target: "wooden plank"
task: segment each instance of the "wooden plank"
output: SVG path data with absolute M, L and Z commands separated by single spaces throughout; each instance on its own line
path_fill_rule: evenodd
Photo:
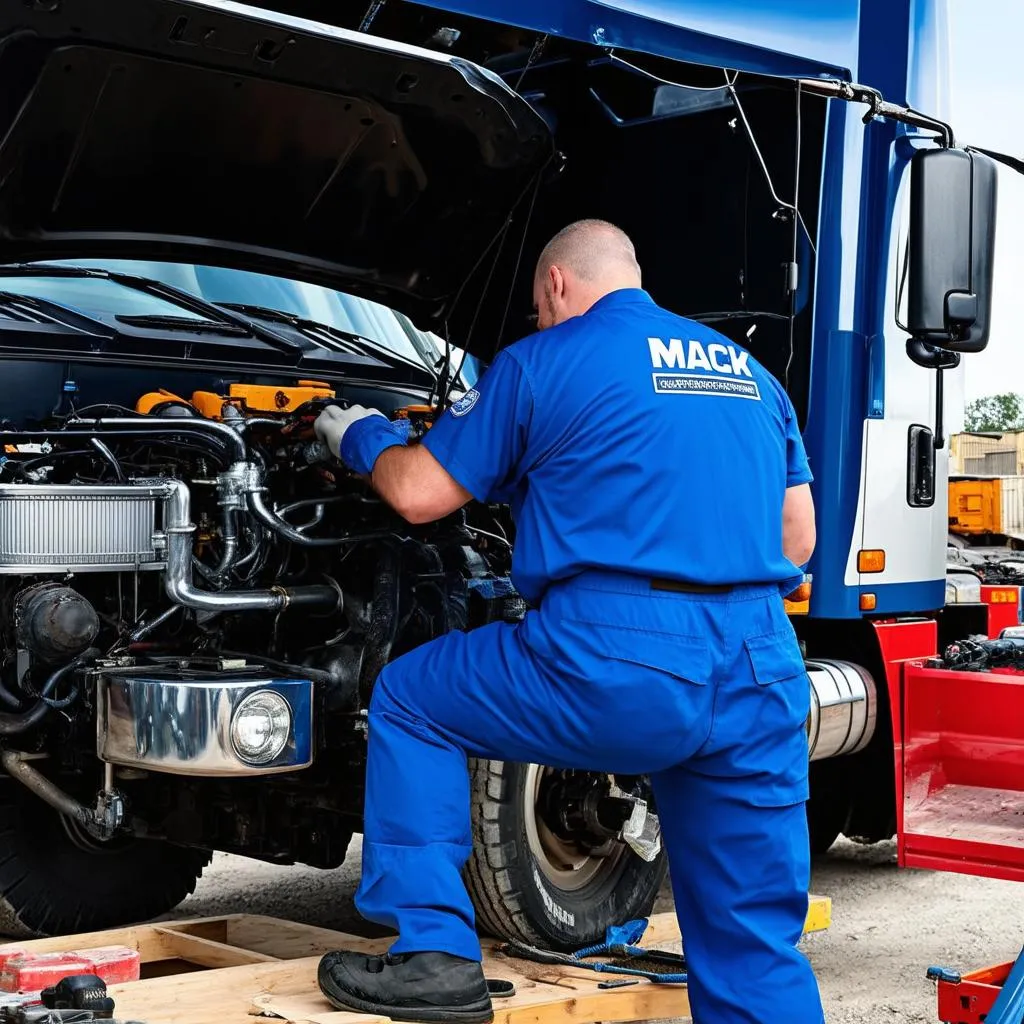
M 229 922 L 225 941 L 231 945 L 264 953 L 281 960 L 298 959 L 344 948 L 362 952 L 384 952 L 393 941 L 391 937 L 373 939 L 315 926 L 258 915 L 241 915 Z
M 263 992 L 275 993 L 283 988 L 286 993 L 316 991 L 316 968 L 320 958 L 294 961 L 279 961 L 202 971 L 110 986 L 109 993 L 115 1000 L 115 1016 L 120 1020 L 144 1021 L 148 1024 L 255 1024 L 250 1014 L 254 995 Z
M 336 1016 L 337 1012 L 320 993 L 315 979 L 320 956 L 296 960 L 259 963 L 111 986 L 118 1019 L 146 1020 L 149 1024 L 253 1024 L 252 1011 L 280 1014 L 285 1020 L 315 1024 L 373 1024 L 368 1014 Z M 685 987 L 644 983 L 620 989 L 602 990 L 597 986 L 604 977 L 582 969 L 544 968 L 553 983 L 528 978 L 532 966 L 505 958 L 487 957 L 485 969 L 488 976 L 516 981 L 516 996 L 494 1000 L 497 1024 L 555 1024 L 559 1021 L 628 1021 L 684 1016 L 689 1012 Z
M 41 939 L 12 942 L 0 945 L 0 953 L 18 949 L 25 949 L 35 952 L 59 952 L 113 945 L 122 945 L 138 951 L 143 963 L 171 958 L 164 944 L 164 938 L 154 926 L 141 925 L 105 931 L 91 932 Z
M 176 954 L 168 951 L 165 939 L 166 932 L 181 931 L 214 941 L 226 941 L 231 922 L 246 915 L 226 915 L 221 917 L 191 919 L 154 924 L 141 924 L 112 929 L 0 944 L 0 953 L 15 949 L 26 949 L 36 952 L 59 952 L 113 945 L 122 945 L 138 951 L 142 963 L 175 958 Z
M 385 1024 L 386 1018 L 335 1010 L 319 992 L 315 974 L 322 954 L 340 948 L 371 952 L 384 951 L 393 938 L 364 938 L 328 929 L 256 915 L 226 915 L 222 917 L 176 921 L 9 944 L 16 948 L 47 952 L 116 944 L 138 949 L 145 963 L 164 963 L 169 971 L 177 964 L 186 971 L 110 987 L 119 1019 L 145 1020 L 149 1024 L 253 1024 L 259 1015 L 305 1024 Z M 515 982 L 515 996 L 494 999 L 495 1024 L 563 1024 L 649 1020 L 689 1015 L 686 986 L 653 984 L 644 980 L 623 988 L 602 990 L 597 985 L 608 977 L 585 969 L 523 962 L 495 953 L 496 942 L 484 941 L 486 976 Z M 642 944 L 668 947 L 680 941 L 674 914 L 657 914 L 651 917 Z M 830 924 L 831 902 L 825 897 L 810 897 L 806 931 L 820 930 Z M 193 970 L 200 963 L 208 969 Z
M 198 936 L 187 932 L 168 929 L 156 928 L 163 936 L 166 949 L 176 958 L 211 969 L 217 969 L 264 962 L 279 962 L 279 958 L 263 953 L 237 947 Z
M 253 998 L 252 1014 L 279 1017 L 287 1021 L 302 1021 L 311 1024 L 388 1024 L 390 1018 L 375 1015 L 335 1010 L 322 1011 L 319 1002 L 298 998 L 292 999 L 264 994 L 260 994 Z
M 584 970 L 549 968 L 559 980 L 559 985 L 528 980 L 521 969 L 524 965 L 520 961 L 507 960 L 500 964 L 487 958 L 485 968 L 488 977 L 502 976 L 517 982 L 517 993 L 510 998 L 494 999 L 495 1024 L 562 1024 L 567 1021 L 590 1022 L 640 1021 L 689 1016 L 689 1004 L 685 986 L 654 984 L 641 980 L 637 985 L 603 991 L 597 985 L 607 978 Z M 316 988 L 303 994 L 261 994 L 254 999 L 254 1007 L 264 1014 L 271 1013 L 296 1024 L 358 1024 L 362 1021 L 378 1021 L 382 1018 L 336 1012 Z

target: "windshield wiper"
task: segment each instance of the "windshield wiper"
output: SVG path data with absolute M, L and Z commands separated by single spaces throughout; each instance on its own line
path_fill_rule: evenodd
M 239 336 L 251 336 L 252 332 L 245 326 L 220 320 L 216 321 L 190 317 L 155 314 L 122 315 L 117 313 L 114 318 L 119 322 L 132 326 L 189 331 L 197 333 L 215 333 Z
M 53 324 L 85 331 L 91 334 L 111 334 L 111 328 L 99 321 L 80 312 L 48 299 L 0 290 L 0 307 L 14 320 L 26 323 Z
M 246 334 L 259 340 L 280 351 L 302 353 L 305 349 L 301 344 L 251 321 L 241 315 L 199 298 L 189 292 L 153 279 L 97 268 L 36 263 L 0 265 L 0 276 L 39 277 L 100 278 L 110 280 L 127 288 L 149 294 L 202 316 L 212 325 L 204 330 L 227 327 L 238 328 L 237 334 Z M 169 316 L 164 326 L 180 330 L 183 323 L 199 323 L 183 318 Z M 161 326 L 158 322 L 160 315 L 145 318 L 138 326 Z M 132 317 L 115 317 L 128 325 L 132 323 Z M 219 333 L 237 333 L 231 330 L 223 330 Z M 61 308 L 58 303 L 53 303 L 54 308 Z
M 385 346 L 361 335 L 310 319 L 291 312 L 247 303 L 216 302 L 217 307 L 237 312 L 247 317 L 257 317 L 290 326 L 315 342 L 323 344 L 322 335 L 328 340 L 348 349 L 356 354 L 368 355 L 374 358 L 397 365 L 415 366 L 424 369 L 421 365 L 390 350 Z

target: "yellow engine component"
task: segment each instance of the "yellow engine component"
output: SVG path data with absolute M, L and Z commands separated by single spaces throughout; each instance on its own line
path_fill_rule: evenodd
M 146 393 L 139 398 L 135 407 L 135 411 L 142 414 L 150 414 L 158 410 L 163 406 L 171 404 L 190 406 L 189 402 L 179 396 L 164 389 L 159 389 L 158 391 Z
M 223 407 L 227 404 L 233 404 L 241 410 L 242 406 L 240 401 L 235 401 L 212 392 L 202 391 L 197 391 L 192 394 L 191 404 L 202 416 L 220 421 L 223 417 Z
M 231 405 L 244 415 L 288 414 L 293 412 L 309 401 L 320 399 L 333 399 L 336 393 L 328 384 L 310 380 L 299 380 L 295 386 L 272 386 L 235 383 L 229 386 L 227 396 L 208 391 L 194 391 L 189 401 L 164 389 L 143 394 L 136 403 L 136 411 L 143 414 L 158 412 L 164 405 L 175 404 L 189 407 L 207 418 L 221 421 L 225 404 Z
M 422 404 L 415 404 L 399 408 L 394 414 L 395 419 L 403 420 L 410 420 L 411 428 L 417 432 L 416 436 L 421 436 L 432 424 L 436 411 L 433 406 Z
M 962 478 L 948 481 L 948 528 L 950 532 L 967 535 L 1003 534 L 1001 502 L 1001 481 L 997 478 Z
M 325 383 L 307 380 L 299 380 L 297 386 L 279 387 L 262 385 L 232 384 L 229 388 L 229 399 L 241 402 L 242 411 L 253 413 L 291 413 L 310 401 L 318 399 L 335 399 L 335 391 Z

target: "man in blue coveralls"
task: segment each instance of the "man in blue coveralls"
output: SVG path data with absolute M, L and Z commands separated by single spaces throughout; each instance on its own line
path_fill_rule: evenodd
M 401 656 L 381 671 L 371 700 L 360 912 L 399 933 L 387 956 L 332 952 L 321 961 L 318 984 L 334 1005 L 411 1021 L 489 1022 L 493 1017 L 470 900 L 459 872 L 472 851 L 467 756 L 651 776 L 691 975 L 690 1000 L 698 1024 L 821 1024 L 823 1014 L 812 968 L 797 948 L 807 909 L 809 849 L 806 821 L 809 683 L 782 597 L 798 585 L 816 537 L 808 465 L 792 405 L 777 381 L 741 348 L 708 327 L 660 309 L 643 289 L 631 240 L 606 221 L 580 221 L 556 234 L 539 258 L 533 288 L 539 331 L 502 350 L 477 385 L 443 414 L 421 442 L 409 445 L 380 412 L 328 407 L 317 421 L 318 436 L 410 523 L 432 522 L 473 500 L 509 503 L 517 525 L 512 581 L 531 607 L 521 623 L 494 623 L 469 632 L 454 631 Z

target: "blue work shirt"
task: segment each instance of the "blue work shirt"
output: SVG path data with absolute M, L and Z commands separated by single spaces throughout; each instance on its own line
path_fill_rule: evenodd
M 509 504 L 517 527 L 511 580 L 523 597 L 536 604 L 549 584 L 589 570 L 613 571 L 699 584 L 779 583 L 782 590 L 795 588 L 803 576 L 782 550 L 782 510 L 786 488 L 813 480 L 792 405 L 779 383 L 742 348 L 709 327 L 662 310 L 643 289 L 622 289 L 604 296 L 585 314 L 528 337 L 501 351 L 473 389 L 453 404 L 428 431 L 422 442 L 452 477 L 481 502 Z

